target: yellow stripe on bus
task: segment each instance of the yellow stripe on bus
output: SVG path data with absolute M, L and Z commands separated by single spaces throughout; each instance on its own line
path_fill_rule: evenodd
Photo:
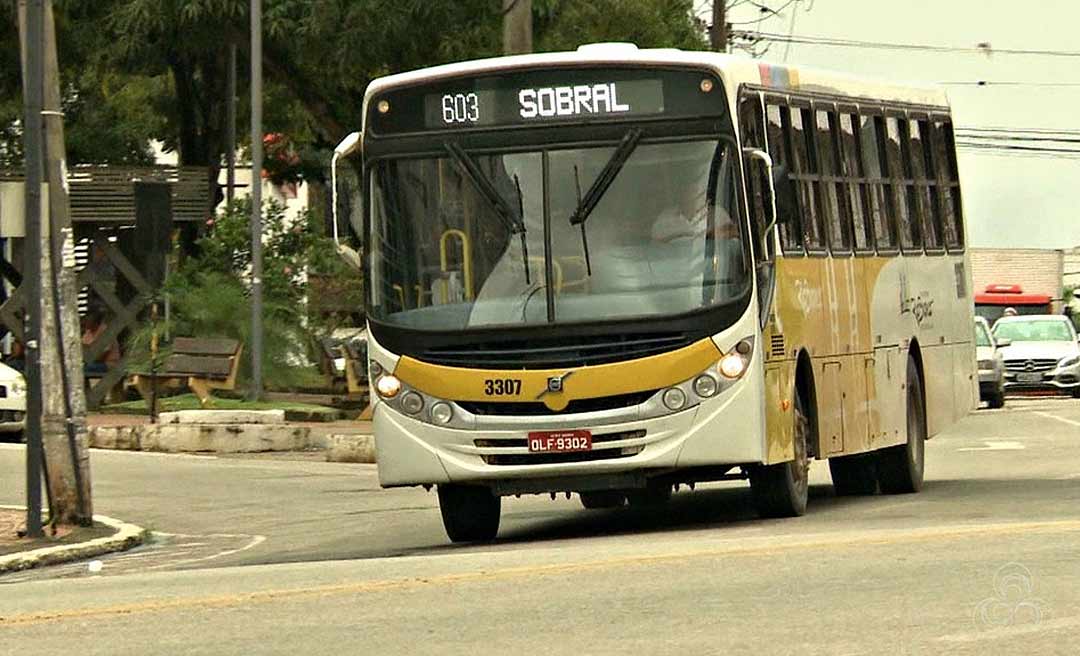
M 407 385 L 432 396 L 453 401 L 542 402 L 553 411 L 565 410 L 570 401 L 661 389 L 684 381 L 704 371 L 719 360 L 721 353 L 711 339 L 706 338 L 686 347 L 667 353 L 621 362 L 573 368 L 530 370 L 494 370 L 451 367 L 427 363 L 405 356 L 400 358 L 393 374 Z M 548 392 L 548 381 L 554 378 L 562 378 L 562 392 Z

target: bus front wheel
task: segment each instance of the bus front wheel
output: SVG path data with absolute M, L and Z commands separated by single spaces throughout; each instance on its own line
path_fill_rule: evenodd
M 805 512 L 808 498 L 808 477 L 809 459 L 807 447 L 810 437 L 810 424 L 801 395 L 797 393 L 795 397 L 793 417 L 794 424 L 793 437 L 795 458 L 791 461 L 770 465 L 757 465 L 750 469 L 749 474 L 752 495 L 755 507 L 760 516 L 770 518 L 802 516 Z
M 499 529 L 501 506 L 501 498 L 493 494 L 489 488 L 481 486 L 457 485 L 439 485 L 438 492 L 440 510 L 447 535 L 452 542 L 487 542 L 494 539 Z
M 888 494 L 917 493 L 922 487 L 924 475 L 926 424 L 925 406 L 921 376 L 914 359 L 909 357 L 907 364 L 906 410 L 907 414 L 907 439 L 905 444 L 886 448 L 879 452 L 877 467 L 879 484 L 883 493 Z

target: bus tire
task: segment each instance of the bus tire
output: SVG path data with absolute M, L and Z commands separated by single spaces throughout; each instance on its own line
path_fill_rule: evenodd
M 439 485 L 438 492 L 440 510 L 447 535 L 452 542 L 486 542 L 494 540 L 499 528 L 501 507 L 501 498 L 493 494 L 489 488 L 481 486 L 459 485 Z
M 907 439 L 905 444 L 891 447 L 879 451 L 877 466 L 879 483 L 883 493 L 892 494 L 915 493 L 921 489 L 924 476 L 926 417 L 922 380 L 914 358 L 909 357 L 907 364 L 906 404 L 907 408 Z
M 835 494 L 839 496 L 857 496 L 874 495 L 878 488 L 878 482 L 875 459 L 872 455 L 864 454 L 830 458 L 828 461 Z
M 581 503 L 584 508 L 589 509 L 604 509 L 617 508 L 623 506 L 626 501 L 626 497 L 622 492 L 610 490 L 601 490 L 603 491 L 581 492 L 579 494 Z
M 1005 406 L 1005 395 L 1003 390 L 999 389 L 987 397 L 987 402 L 989 409 L 999 409 Z
M 794 423 L 793 437 L 795 457 L 792 461 L 770 465 L 757 465 L 749 469 L 749 477 L 753 501 L 758 514 L 765 518 L 795 517 L 805 514 L 808 498 L 808 478 L 809 458 L 807 450 L 811 432 L 809 419 L 804 409 L 802 394 L 796 393 L 793 411 Z
M 1078 399 L 1080 399 L 1080 387 L 1077 387 L 1072 390 L 1072 397 Z

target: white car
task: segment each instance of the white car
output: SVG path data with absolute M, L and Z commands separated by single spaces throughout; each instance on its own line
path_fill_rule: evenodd
M 1006 391 L 1053 391 L 1069 393 L 1080 399 L 1080 346 L 1075 328 L 1067 317 L 1060 315 L 1026 315 L 1000 318 L 992 328 L 995 339 L 1010 339 L 1010 345 L 1002 349 L 1006 371 Z
M 13 437 L 17 441 L 21 438 L 25 426 L 26 404 L 26 383 L 22 374 L 8 366 L 0 363 L 0 439 Z

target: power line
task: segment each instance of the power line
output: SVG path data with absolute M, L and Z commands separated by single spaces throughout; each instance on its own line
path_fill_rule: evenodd
M 1027 128 L 999 126 L 956 126 L 955 131 L 994 133 L 1005 133 L 1014 134 L 1018 133 L 1049 134 L 1080 135 L 1080 129 L 1057 129 L 1042 127 Z
M 1080 82 L 1036 82 L 1014 81 L 988 81 L 980 80 L 974 81 L 940 82 L 936 84 L 944 86 L 976 86 L 980 87 L 993 86 L 1016 87 L 1080 87 Z
M 1080 51 L 1006 48 L 993 48 L 987 44 L 974 47 L 949 46 L 930 44 L 877 42 L 805 35 L 799 36 L 790 36 L 778 33 L 733 31 L 732 37 L 753 40 L 763 40 L 775 42 L 834 47 L 849 47 L 871 49 L 958 53 L 1022 55 L 1080 58 Z
M 966 139 L 976 139 L 983 140 L 987 143 L 991 143 L 1001 141 L 1034 142 L 1078 143 L 1080 143 L 1080 138 L 1072 137 L 1029 136 L 1031 137 L 988 134 L 968 133 L 958 132 L 956 137 Z

